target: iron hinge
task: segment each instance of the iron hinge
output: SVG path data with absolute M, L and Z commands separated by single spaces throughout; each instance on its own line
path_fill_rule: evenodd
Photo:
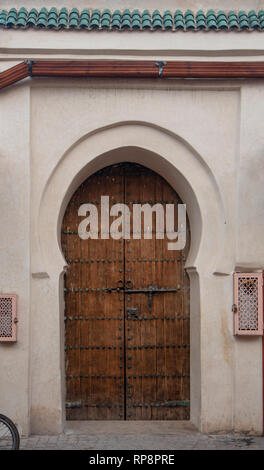
M 159 61 L 154 64 L 159 67 L 159 77 L 162 78 L 164 64 L 165 65 L 168 63 L 163 61 Z

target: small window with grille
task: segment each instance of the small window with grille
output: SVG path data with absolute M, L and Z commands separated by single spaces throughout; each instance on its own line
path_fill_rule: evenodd
M 13 342 L 17 340 L 17 298 L 16 294 L 0 294 L 0 342 L 8 341 Z
M 262 273 L 234 273 L 234 303 L 233 307 L 234 317 L 234 335 L 263 335 L 263 288 Z

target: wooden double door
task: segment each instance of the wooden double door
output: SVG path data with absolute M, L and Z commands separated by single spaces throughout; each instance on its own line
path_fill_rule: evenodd
M 190 397 L 189 280 L 184 268 L 188 241 L 184 251 L 168 251 L 168 239 L 156 239 L 155 217 L 153 217 L 152 239 L 144 239 L 144 224 L 142 220 L 142 239 L 115 239 L 101 231 L 101 196 L 109 195 L 110 209 L 113 204 L 124 203 L 132 210 L 132 204 L 161 204 L 181 202 L 172 187 L 159 175 L 138 164 L 125 163 L 108 167 L 94 174 L 81 184 L 69 203 L 64 216 L 61 236 L 63 249 L 68 266 L 64 284 L 65 306 L 65 345 L 67 398 L 66 403 L 66 415 L 68 420 L 189 420 Z M 78 215 L 78 208 L 85 203 L 93 203 L 98 210 L 99 239 L 81 239 L 78 234 L 78 226 L 84 218 Z M 116 217 L 110 217 L 110 222 Z

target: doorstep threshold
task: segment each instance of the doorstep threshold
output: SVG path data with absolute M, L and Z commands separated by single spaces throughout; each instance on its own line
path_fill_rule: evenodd
M 68 435 L 73 434 L 78 435 L 83 434 L 81 435 L 91 434 L 89 435 L 104 434 L 112 435 L 121 434 L 148 434 L 148 433 L 160 435 L 166 434 L 171 435 L 175 434 L 193 432 L 197 431 L 197 428 L 189 421 L 164 420 L 160 421 L 156 420 L 150 421 L 139 420 L 135 421 L 131 420 L 127 421 L 111 420 L 92 420 L 90 421 L 66 421 L 64 429 L 64 434 Z

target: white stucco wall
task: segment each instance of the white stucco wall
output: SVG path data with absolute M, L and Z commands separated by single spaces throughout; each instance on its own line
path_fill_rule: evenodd
M 22 87 L 14 92 L 11 88 L 1 95 L 0 128 L 0 190 L 1 212 L 0 249 L 0 293 L 18 293 L 18 340 L 17 344 L 0 343 L 0 406 L 1 412 L 7 414 L 19 424 L 19 428 L 26 434 L 29 430 L 30 382 L 29 368 L 30 364 L 30 247 L 30 89 Z
M 1 229 L 0 234 L 1 292 L 16 292 L 19 296 L 18 342 L 12 345 L 0 344 L 0 409 L 18 423 L 23 432 L 59 432 L 63 429 L 64 411 L 63 304 L 59 282 L 64 263 L 58 244 L 59 219 L 70 195 L 82 180 L 100 167 L 125 159 L 145 164 L 167 178 L 187 203 L 194 237 L 191 253 L 187 263 L 191 278 L 191 379 L 192 421 L 203 431 L 234 429 L 262 433 L 262 355 L 260 338 L 234 338 L 232 328 L 232 274 L 234 270 L 264 269 L 263 230 L 263 141 L 262 120 L 264 96 L 264 80 L 242 80 L 224 81 L 200 80 L 112 80 L 28 79 L 0 92 Z M 262 60 L 264 55 L 261 33 L 163 33 L 94 32 L 0 31 L 0 71 L 25 58 L 49 57 L 118 58 L 152 57 L 204 60 Z M 218 1 L 205 2 L 177 2 L 177 8 L 218 8 Z M 233 2 L 233 8 L 241 9 L 264 8 L 264 1 L 241 1 Z M 133 8 L 154 10 L 159 4 L 145 0 L 144 4 L 134 1 Z M 111 8 L 132 7 L 127 1 L 114 1 Z M 175 9 L 174 2 L 167 1 L 163 8 Z M 221 8 L 231 9 L 228 1 L 222 0 Z M 41 2 L 37 0 L 26 5 L 38 7 Z M 99 7 L 109 7 L 109 3 L 102 0 Z M 1 7 L 10 7 L 10 2 L 3 1 Z M 87 6 L 79 0 L 78 7 Z

